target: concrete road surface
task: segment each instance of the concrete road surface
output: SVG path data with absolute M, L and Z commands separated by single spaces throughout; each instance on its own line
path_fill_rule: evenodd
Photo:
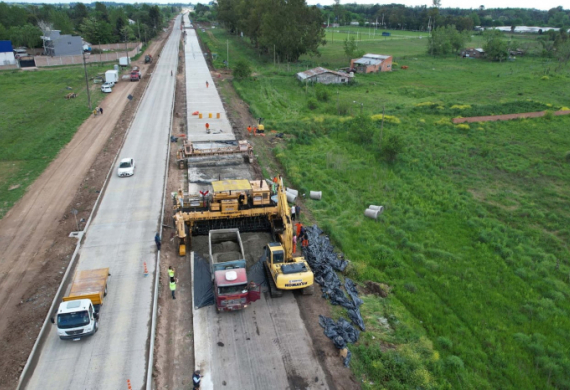
M 191 24 L 186 13 L 184 19 L 186 36 L 185 39 L 185 60 L 186 82 L 187 89 L 186 94 L 188 118 L 188 138 L 194 142 L 201 141 L 212 141 L 235 140 L 231 125 L 227 117 L 221 100 L 201 49 L 194 29 L 187 27 Z M 202 117 L 200 120 L 199 115 L 191 115 L 196 112 L 202 113 Z M 210 132 L 208 135 L 205 124 L 209 124 Z M 217 114 L 221 116 L 217 120 Z M 212 113 L 212 118 L 208 117 Z
M 245 310 L 218 314 L 213 306 L 193 310 L 195 364 L 204 377 L 201 386 L 202 390 L 222 389 L 226 390 L 309 389 L 328 389 L 324 372 L 315 353 L 311 339 L 301 317 L 298 305 L 292 292 L 286 292 L 282 298 L 272 300 L 267 293 Z M 207 89 L 204 80 L 211 80 L 207 65 L 199 48 L 195 30 L 187 29 L 185 48 L 187 100 L 189 117 L 195 110 L 223 110 L 223 105 L 212 82 Z M 191 192 L 218 178 L 252 178 L 247 164 L 230 163 L 225 164 L 220 157 L 214 162 L 201 161 L 188 169 L 189 187 Z M 206 136 L 200 120 L 189 118 L 189 129 L 188 138 L 193 141 L 222 140 L 211 136 Z M 219 125 L 224 131 L 216 136 L 234 139 L 223 112 Z M 185 15 L 185 26 L 190 24 Z M 247 252 L 254 249 L 246 247 Z M 192 268 L 194 256 L 192 252 Z
M 101 310 L 99 331 L 92 337 L 76 342 L 59 340 L 55 328 L 43 347 L 38 364 L 26 389 L 58 390 L 125 389 L 129 379 L 133 389 L 141 389 L 145 383 L 148 353 L 147 348 L 150 333 L 153 275 L 155 268 L 156 250 L 153 238 L 158 228 L 162 204 L 164 179 L 175 85 L 175 77 L 171 76 L 171 71 L 176 72 L 180 34 L 180 17 L 178 17 L 171 35 L 162 52 L 149 85 L 119 157 L 133 157 L 136 161 L 136 171 L 134 177 L 120 178 L 113 173 L 96 216 L 87 233 L 85 243 L 81 250 L 77 270 L 109 267 L 111 275 L 108 285 L 108 295 Z M 145 261 L 151 276 L 143 277 L 143 265 Z

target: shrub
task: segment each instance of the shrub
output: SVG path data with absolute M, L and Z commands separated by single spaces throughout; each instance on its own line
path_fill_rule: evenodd
M 429 101 L 425 102 L 423 102 L 415 104 L 415 107 L 432 107 L 438 105 L 438 103 L 434 103 Z
M 383 149 L 383 153 L 385 157 L 388 162 L 394 162 L 399 154 L 403 151 L 404 147 L 404 143 L 402 139 L 399 135 L 394 134 L 394 135 L 389 136 Z
M 412 260 L 417 263 L 419 263 L 421 264 L 425 262 L 425 257 L 423 254 L 419 253 L 414 253 L 412 256 Z
M 457 109 L 461 110 L 466 109 L 470 109 L 471 107 L 471 105 L 467 104 L 463 105 L 455 105 L 451 106 L 451 109 Z
M 542 80 L 549 80 L 549 77 L 545 75 L 546 76 L 542 76 L 541 79 Z
M 415 284 L 411 282 L 409 282 L 404 285 L 404 287 L 405 289 L 412 293 L 415 293 L 417 290 L 417 288 Z
M 446 337 L 438 337 L 437 340 L 438 345 L 443 349 L 450 350 L 453 346 L 453 344 L 451 340 Z
M 383 117 L 384 119 L 384 121 L 388 123 L 397 124 L 401 123 L 399 118 L 395 117 L 396 116 L 378 114 L 376 115 L 371 116 L 371 119 L 374 121 L 381 121 Z
M 311 110 L 315 110 L 318 106 L 317 101 L 314 99 L 309 99 L 307 103 L 307 107 Z
M 330 99 L 330 93 L 326 90 L 324 86 L 320 85 L 317 85 L 316 90 L 316 97 L 318 101 L 324 102 L 328 102 Z
M 351 106 L 346 102 L 339 102 L 338 107 L 338 115 L 344 116 L 349 114 L 348 113 L 350 112 L 350 108 Z
M 570 163 L 570 151 L 567 151 L 565 154 L 565 161 Z
M 463 370 L 464 366 L 462 359 L 457 356 L 453 355 L 451 355 L 445 359 L 445 365 L 447 369 L 453 372 L 457 372 L 458 371 Z
M 554 116 L 552 111 L 550 110 L 546 110 L 545 113 L 544 118 L 547 120 L 552 120 Z
M 449 118 L 441 118 L 441 119 L 433 123 L 436 125 L 441 126 L 450 125 L 452 124 Z
M 570 111 L 570 108 L 564 106 L 560 108 L 560 111 Z
M 237 61 L 235 66 L 233 70 L 233 75 L 238 79 L 240 79 L 249 78 L 251 74 L 251 69 L 248 63 L 242 60 L 238 60 L 240 61 Z
M 457 129 L 462 130 L 469 130 L 470 128 L 471 127 L 467 124 L 459 124 L 455 126 Z

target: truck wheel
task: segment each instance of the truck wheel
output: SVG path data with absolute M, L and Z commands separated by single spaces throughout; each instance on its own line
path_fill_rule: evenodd
M 108 290 L 107 289 L 107 285 L 105 285 L 104 297 L 105 296 L 106 298 Z

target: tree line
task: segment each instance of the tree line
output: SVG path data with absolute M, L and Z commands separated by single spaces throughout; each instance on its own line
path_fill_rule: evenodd
M 71 5 L 35 5 L 7 4 L 0 1 L 0 40 L 11 40 L 14 47 L 23 46 L 31 48 L 41 47 L 42 43 L 41 36 L 46 34 L 51 30 L 60 30 L 62 34 L 81 35 L 83 39 L 93 45 L 131 41 L 141 41 L 145 42 L 156 36 L 174 14 L 179 12 L 179 8 L 170 6 L 160 7 L 156 5 L 141 4 L 129 5 L 117 5 L 99 2 L 88 4 L 78 2 Z
M 321 10 L 315 6 L 308 6 L 304 0 L 218 0 L 216 10 L 218 20 L 230 33 L 248 37 L 253 45 L 260 53 L 275 55 L 279 61 L 297 61 L 302 54 L 319 54 L 318 47 L 325 44 L 325 35 Z
M 495 26 L 545 26 L 570 29 L 570 10 L 565 10 L 561 6 L 545 11 L 535 9 L 513 8 L 503 9 L 499 8 L 485 9 L 484 5 L 476 9 L 441 8 L 439 0 L 434 1 L 433 7 L 423 6 L 409 7 L 400 4 L 374 5 L 340 4 L 340 0 L 336 0 L 332 6 L 324 6 L 322 10 L 324 19 L 329 23 L 337 23 L 341 25 L 347 25 L 356 20 L 361 26 L 367 23 L 377 23 L 385 28 L 426 31 L 431 27 L 455 25 L 459 31 L 471 30 L 476 26 L 488 27 Z

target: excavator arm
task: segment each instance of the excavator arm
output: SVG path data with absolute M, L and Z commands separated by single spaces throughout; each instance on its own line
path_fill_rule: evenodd
M 292 241 L 293 235 L 293 226 L 291 218 L 290 209 L 288 203 L 285 189 L 283 184 L 283 180 L 280 179 L 277 190 L 278 194 L 278 218 L 282 218 L 283 228 L 282 233 L 279 234 L 279 240 L 284 250 L 285 254 L 285 262 L 289 262 L 293 261 Z

